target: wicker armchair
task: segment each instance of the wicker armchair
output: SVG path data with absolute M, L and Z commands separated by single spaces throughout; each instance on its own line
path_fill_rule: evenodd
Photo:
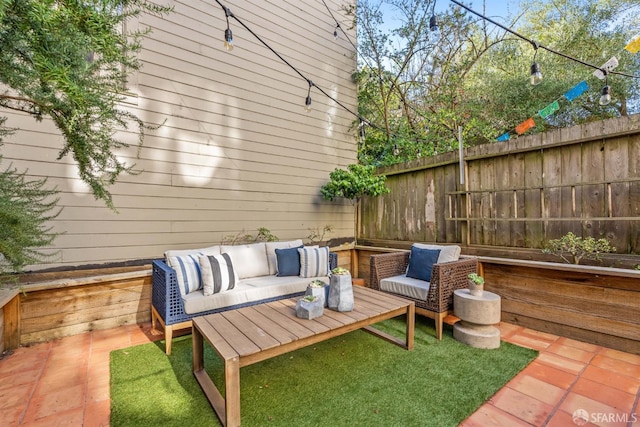
M 431 282 L 426 300 L 415 299 L 404 295 L 399 295 L 415 302 L 415 313 L 434 319 L 437 338 L 442 340 L 443 320 L 453 310 L 453 292 L 457 289 L 463 289 L 468 287 L 468 273 L 477 272 L 478 263 L 476 258 L 462 258 L 457 261 L 437 264 L 433 265 Z M 385 278 L 405 274 L 407 270 L 410 252 L 405 251 L 371 255 L 370 260 L 370 287 L 380 291 L 380 281 Z

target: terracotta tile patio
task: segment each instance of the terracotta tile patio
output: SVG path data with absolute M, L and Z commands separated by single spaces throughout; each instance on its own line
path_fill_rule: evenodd
M 502 340 L 539 350 L 540 356 L 460 425 L 465 427 L 488 426 L 545 426 L 554 427 L 578 425 L 640 427 L 640 356 L 609 349 L 508 324 L 501 323 Z M 91 332 L 54 341 L 17 349 L 14 353 L 0 360 L 0 426 L 108 426 L 110 416 L 109 351 L 162 339 L 162 335 L 152 334 L 150 323 Z M 574 414 L 581 414 L 587 419 L 574 421 Z

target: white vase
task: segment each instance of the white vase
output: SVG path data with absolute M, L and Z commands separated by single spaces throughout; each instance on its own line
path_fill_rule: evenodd
M 472 281 L 469 281 L 468 288 L 471 295 L 479 297 L 483 295 L 483 289 L 484 285 L 482 284 L 477 284 Z

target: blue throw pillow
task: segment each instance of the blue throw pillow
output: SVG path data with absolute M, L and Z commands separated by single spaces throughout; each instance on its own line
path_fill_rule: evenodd
M 440 253 L 440 249 L 423 249 L 415 247 L 412 247 L 406 276 L 409 277 L 431 282 L 432 268 L 437 261 Z
M 277 270 L 277 276 L 298 276 L 300 273 L 300 258 L 298 249 L 304 247 L 299 245 L 299 247 L 279 249 L 275 249 Z

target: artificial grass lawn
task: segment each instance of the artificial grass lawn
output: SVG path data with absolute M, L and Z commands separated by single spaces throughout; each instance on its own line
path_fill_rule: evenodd
M 436 339 L 431 320 L 417 316 L 414 351 L 407 351 L 362 331 L 357 331 L 259 363 L 241 369 L 241 413 L 243 426 L 321 426 L 457 426 L 537 356 L 537 352 L 503 342 L 498 350 L 473 349 L 452 339 L 452 328 L 446 326 L 442 342 Z M 220 426 L 219 420 L 192 374 L 191 335 L 174 339 L 171 355 L 167 357 L 160 342 L 115 351 L 111 352 L 111 426 Z M 218 386 L 223 383 L 223 363 L 205 343 L 205 367 Z M 375 326 L 401 337 L 406 327 L 402 317 L 383 322 Z

